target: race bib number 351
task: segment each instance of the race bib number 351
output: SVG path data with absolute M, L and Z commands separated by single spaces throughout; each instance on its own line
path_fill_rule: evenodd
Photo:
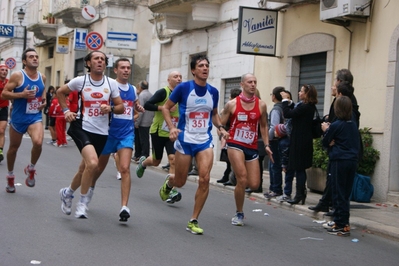
M 203 133 L 207 132 L 209 123 L 209 113 L 207 112 L 191 112 L 189 115 L 189 132 L 194 133 Z

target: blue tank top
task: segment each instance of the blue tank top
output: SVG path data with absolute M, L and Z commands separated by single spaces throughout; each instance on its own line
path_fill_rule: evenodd
M 13 108 L 11 118 L 12 123 L 21 124 L 19 123 L 27 124 L 31 124 L 42 120 L 42 112 L 38 109 L 42 103 L 42 97 L 45 86 L 42 79 L 40 72 L 38 72 L 38 76 L 36 80 L 30 79 L 24 70 L 20 70 L 22 74 L 22 84 L 14 89 L 14 92 L 17 93 L 22 92 L 29 84 L 29 90 L 36 90 L 35 98 L 28 99 L 22 98 L 14 99 L 13 104 Z
M 134 88 L 131 84 L 127 84 L 129 89 L 126 91 L 121 88 L 121 84 L 118 83 L 119 93 L 120 91 L 120 96 L 123 102 L 125 109 L 123 114 L 116 114 L 112 113 L 112 115 L 109 130 L 109 135 L 115 139 L 123 139 L 128 136 L 134 135 L 134 121 L 133 119 L 134 103 L 136 100 L 136 93 Z

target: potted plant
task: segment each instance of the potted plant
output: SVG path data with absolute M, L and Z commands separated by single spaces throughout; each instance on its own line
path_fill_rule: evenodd
M 379 160 L 380 156 L 380 152 L 372 147 L 373 140 L 373 136 L 370 132 L 371 128 L 365 128 L 359 130 L 361 134 L 362 138 L 363 146 L 363 152 L 361 160 L 360 159 L 358 168 L 357 172 L 363 175 L 370 176 L 374 171 L 376 163 Z
M 321 139 L 313 139 L 313 156 L 312 167 L 306 170 L 307 176 L 307 187 L 312 190 L 322 192 L 325 188 L 327 172 L 326 173 L 328 162 L 328 155 L 326 151 L 322 148 Z
M 326 179 L 326 173 L 328 162 L 328 155 L 326 151 L 322 148 L 321 140 L 316 138 L 313 142 L 313 160 L 312 167 L 307 170 L 307 185 L 309 189 L 317 191 L 323 191 L 325 187 Z M 361 134 L 363 147 L 363 152 L 357 171 L 358 173 L 363 175 L 370 176 L 374 171 L 376 163 L 379 160 L 380 152 L 372 147 L 373 140 L 373 136 L 370 132 L 371 128 L 366 127 L 359 130 Z
M 53 13 L 48 13 L 47 15 L 43 15 L 43 20 L 47 20 L 47 23 L 52 24 L 56 23 L 55 22 L 55 19 L 52 14 Z

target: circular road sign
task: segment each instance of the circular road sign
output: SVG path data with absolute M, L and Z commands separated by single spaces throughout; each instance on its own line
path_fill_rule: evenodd
M 101 35 L 97 32 L 89 32 L 86 37 L 85 42 L 88 48 L 92 50 L 99 50 L 103 45 L 103 39 Z
M 15 59 L 11 57 L 9 58 L 7 58 L 5 62 L 5 65 L 10 69 L 12 69 L 16 67 L 16 63 L 17 64 Z

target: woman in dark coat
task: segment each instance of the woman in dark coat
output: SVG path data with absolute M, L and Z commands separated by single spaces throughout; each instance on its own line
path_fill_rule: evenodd
M 292 118 L 292 128 L 289 155 L 289 164 L 288 168 L 295 171 L 296 181 L 296 194 L 294 199 L 286 201 L 291 204 L 298 204 L 301 200 L 304 205 L 306 197 L 306 180 L 307 178 L 305 170 L 312 166 L 313 150 L 312 123 L 315 111 L 315 106 L 317 103 L 317 91 L 313 85 L 303 85 L 299 93 L 299 101 L 295 107 L 295 108 L 290 107 L 291 103 L 286 92 L 282 92 L 281 94 L 283 98 L 283 112 L 285 118 Z

